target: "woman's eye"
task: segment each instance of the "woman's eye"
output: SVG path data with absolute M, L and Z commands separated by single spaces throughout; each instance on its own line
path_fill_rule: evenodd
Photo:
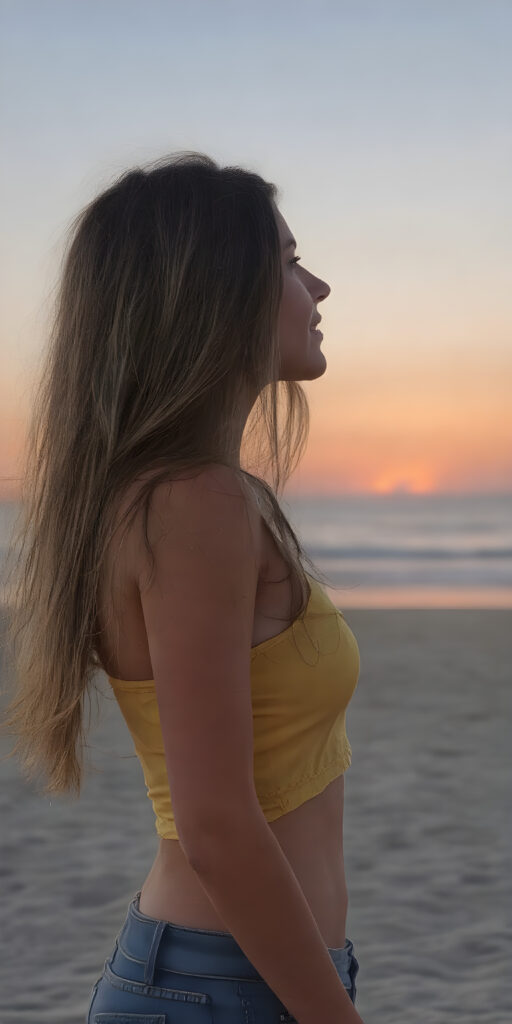
M 300 256 L 296 256 L 289 262 L 292 263 L 298 263 L 298 262 L 301 258 Z

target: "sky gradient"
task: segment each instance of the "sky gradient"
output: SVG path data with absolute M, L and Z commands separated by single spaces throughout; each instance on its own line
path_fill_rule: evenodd
M 158 2 L 3 0 L 0 9 L 2 200 L 0 367 L 0 497 L 16 497 L 19 456 L 68 226 L 80 208 L 128 167 L 183 149 L 203 150 L 221 163 L 239 163 L 276 183 L 281 192 L 280 208 L 298 242 L 297 253 L 308 268 L 329 283 L 332 292 L 320 305 L 327 371 L 319 380 L 303 382 L 310 403 L 311 425 L 307 450 L 290 484 L 304 493 L 512 493 L 512 197 L 512 3 L 499 0 L 354 0 L 350 2 Z

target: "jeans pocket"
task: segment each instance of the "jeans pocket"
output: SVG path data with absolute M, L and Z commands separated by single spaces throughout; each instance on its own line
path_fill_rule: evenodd
M 117 1012 L 98 1012 L 93 1017 L 93 1024 L 166 1024 L 166 1014 L 148 1014 Z
M 195 985 L 201 980 L 195 977 L 183 979 L 179 976 L 173 976 L 176 987 L 169 987 L 165 985 L 150 985 L 113 973 L 108 959 L 105 964 L 103 975 L 94 997 L 94 1004 L 90 1003 L 87 1024 L 172 1024 L 212 1024 L 212 999 L 210 994 L 202 989 L 202 985 Z M 184 980 L 186 984 L 180 984 Z

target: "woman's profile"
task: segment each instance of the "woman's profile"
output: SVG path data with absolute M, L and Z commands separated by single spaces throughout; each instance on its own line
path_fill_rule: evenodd
M 304 550 L 278 499 L 303 452 L 310 422 L 306 393 L 299 383 L 325 374 L 319 305 L 330 293 L 329 285 L 300 262 L 290 227 L 278 209 L 278 187 L 240 166 L 221 166 L 205 154 L 187 151 L 125 172 L 83 208 L 74 220 L 63 262 L 49 344 L 29 427 L 21 498 L 23 508 L 9 634 L 17 689 L 2 726 L 19 736 L 15 747 L 28 779 L 42 769 L 48 793 L 79 793 L 84 776 L 85 710 L 98 669 L 105 673 L 140 760 L 160 842 L 153 866 L 130 903 L 92 988 L 86 1024 L 282 1024 L 353 1024 L 363 1021 L 355 1007 L 358 962 L 345 929 L 348 899 L 343 860 L 344 773 L 352 757 L 344 717 L 360 676 L 357 640 L 322 586 L 322 575 Z M 127 796 L 128 819 L 137 809 Z

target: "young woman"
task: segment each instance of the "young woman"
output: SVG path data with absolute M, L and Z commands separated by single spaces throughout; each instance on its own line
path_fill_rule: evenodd
M 319 378 L 326 370 L 318 307 L 331 288 L 299 262 L 289 228 L 276 205 L 277 187 L 242 167 L 222 167 L 203 153 L 182 153 L 125 173 L 77 216 L 65 258 L 48 354 L 28 434 L 17 579 L 10 630 L 18 692 L 6 715 L 6 727 L 17 733 L 26 776 L 43 767 L 49 781 L 44 792 L 80 791 L 83 769 L 83 708 L 98 669 L 104 669 L 133 739 L 153 805 L 160 844 L 153 866 L 133 899 L 91 996 L 87 1024 L 268 1024 L 295 1020 L 302 1024 L 354 1024 L 362 1020 L 355 1007 L 357 961 L 345 930 L 347 899 L 343 859 L 344 772 L 352 759 L 344 717 L 360 673 L 357 640 L 331 601 L 276 497 L 295 467 L 307 440 L 310 411 L 298 381 Z M 272 483 L 243 467 L 265 439 Z M 285 400 L 284 427 L 279 425 L 279 397 Z

